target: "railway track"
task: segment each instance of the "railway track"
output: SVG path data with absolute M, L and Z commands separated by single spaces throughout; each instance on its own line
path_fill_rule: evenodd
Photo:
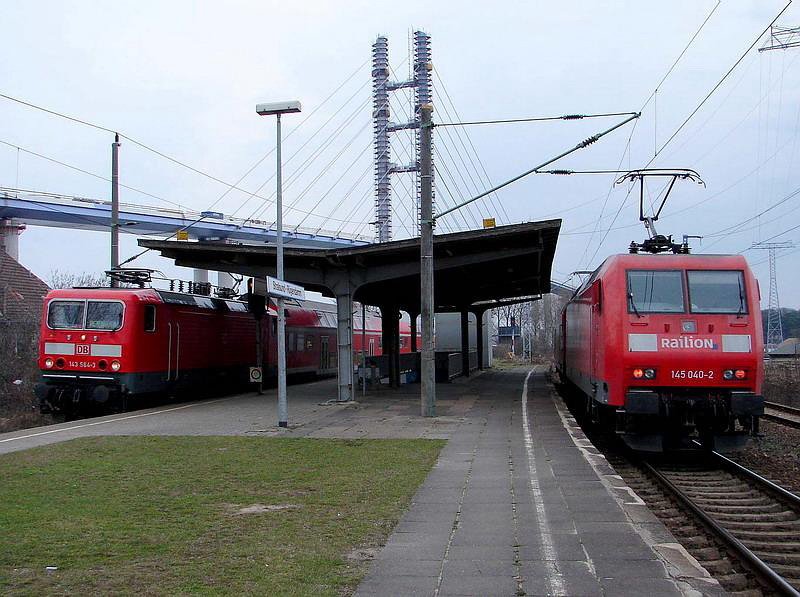
M 741 565 L 757 578 L 761 586 L 784 595 L 800 596 L 800 498 L 719 454 L 713 452 L 706 460 L 689 463 L 674 462 L 656 463 L 643 462 L 641 466 L 712 534 Z
M 765 411 L 763 418 L 777 423 L 796 428 L 800 428 L 800 408 L 796 408 L 773 402 L 765 402 Z

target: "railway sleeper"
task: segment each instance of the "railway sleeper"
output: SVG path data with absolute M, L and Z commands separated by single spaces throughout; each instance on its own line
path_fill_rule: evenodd
M 774 532 L 757 530 L 735 530 L 736 537 L 745 542 L 751 542 L 778 543 L 782 542 L 793 543 L 800 538 L 797 531 Z
M 709 513 L 714 514 L 729 514 L 733 515 L 754 513 L 752 514 L 763 513 L 781 513 L 785 511 L 785 506 L 775 503 L 756 506 L 751 505 L 723 504 L 719 504 L 709 503 L 704 500 L 696 500 L 696 503 Z
M 795 566 L 780 564 L 771 564 L 770 567 L 777 573 L 796 588 L 798 588 L 798 577 L 800 577 L 800 569 Z
M 725 522 L 725 526 L 729 531 L 734 532 L 738 535 L 747 532 L 751 532 L 761 536 L 767 533 L 771 533 L 783 531 L 790 532 L 795 534 L 800 533 L 800 521 L 795 520 L 785 521 L 775 521 L 771 522 L 758 520 L 754 521 L 731 520 Z
M 694 486 L 677 486 L 683 493 L 694 498 L 725 499 L 729 500 L 736 499 L 753 499 L 758 496 L 763 496 L 764 494 L 759 492 L 747 489 L 741 489 L 719 490 L 719 488 L 710 489 Z
M 759 554 L 765 554 L 771 553 L 794 554 L 798 559 L 798 563 L 800 563 L 800 542 L 796 541 L 787 542 L 775 541 L 744 540 L 740 539 L 751 551 L 758 551 Z
M 772 565 L 779 565 L 790 566 L 794 568 L 796 574 L 800 573 L 800 553 L 785 553 L 782 551 L 767 551 L 765 552 L 759 551 L 755 553 L 772 567 Z M 778 546 L 773 546 L 772 549 L 773 549 Z
M 681 475 L 669 472 L 662 471 L 659 471 L 666 476 L 676 485 L 683 487 L 725 488 L 744 487 L 748 487 L 740 479 L 730 478 L 707 478 L 696 475 Z
M 712 560 L 707 560 L 694 554 L 693 555 L 707 571 L 716 577 L 722 576 L 727 577 L 739 574 L 734 569 L 730 561 L 729 560 L 718 557 Z
M 744 497 L 732 499 L 731 497 L 714 496 L 709 497 L 708 495 L 701 496 L 704 503 L 725 505 L 727 504 L 739 506 L 752 506 L 761 508 L 775 503 L 774 500 L 761 494 L 759 494 L 752 497 Z
M 795 512 L 784 510 L 785 511 L 764 514 L 760 513 L 738 513 L 734 514 L 720 513 L 713 515 L 718 521 L 727 525 L 728 521 L 733 522 L 762 522 L 766 523 L 791 522 L 799 522 Z
M 726 591 L 728 593 L 737 597 L 763 597 L 763 593 L 759 590 L 755 590 L 751 588 L 751 582 L 745 574 L 736 572 L 730 574 L 717 576 L 717 579 Z

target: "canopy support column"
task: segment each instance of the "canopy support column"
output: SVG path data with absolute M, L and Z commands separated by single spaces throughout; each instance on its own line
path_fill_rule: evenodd
M 349 284 L 341 284 L 336 293 L 337 307 L 337 352 L 338 374 L 338 388 L 337 401 L 345 402 L 354 400 L 352 348 L 353 322 L 353 315 L 352 311 L 353 299 Z
M 465 309 L 462 309 L 460 315 L 461 317 L 460 324 L 462 366 L 462 373 L 465 377 L 469 377 L 470 373 L 469 344 L 469 311 Z

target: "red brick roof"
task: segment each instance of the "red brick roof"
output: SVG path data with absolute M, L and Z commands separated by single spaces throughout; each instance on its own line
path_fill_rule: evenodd
M 0 320 L 9 321 L 38 321 L 40 316 L 43 298 L 49 290 L 47 284 L 11 257 L 0 248 Z

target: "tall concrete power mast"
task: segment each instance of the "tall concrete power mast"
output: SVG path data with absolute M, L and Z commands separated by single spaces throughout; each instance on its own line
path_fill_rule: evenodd
M 766 348 L 768 351 L 773 349 L 783 341 L 782 319 L 781 316 L 777 283 L 776 262 L 776 250 L 781 249 L 794 248 L 793 242 L 779 242 L 775 243 L 755 243 L 751 248 L 758 249 L 768 250 L 769 260 L 770 279 L 769 286 L 769 297 L 766 340 Z
M 383 36 L 378 37 L 373 45 L 372 54 L 374 149 L 375 177 L 375 221 L 377 242 L 386 242 L 392 239 L 392 216 L 391 177 L 393 173 L 411 172 L 418 173 L 420 161 L 420 110 L 423 105 L 432 104 L 432 70 L 430 36 L 421 31 L 415 31 L 414 36 L 413 77 L 406 81 L 391 81 L 388 57 L 388 39 Z M 414 162 L 407 164 L 397 164 L 392 162 L 390 134 L 403 129 L 415 129 Z M 414 88 L 414 113 L 411 121 L 404 123 L 395 123 L 391 121 L 389 93 L 404 88 Z M 419 199 L 421 191 L 419 176 L 417 177 L 416 190 L 416 214 L 417 220 L 414 224 L 419 227 Z

